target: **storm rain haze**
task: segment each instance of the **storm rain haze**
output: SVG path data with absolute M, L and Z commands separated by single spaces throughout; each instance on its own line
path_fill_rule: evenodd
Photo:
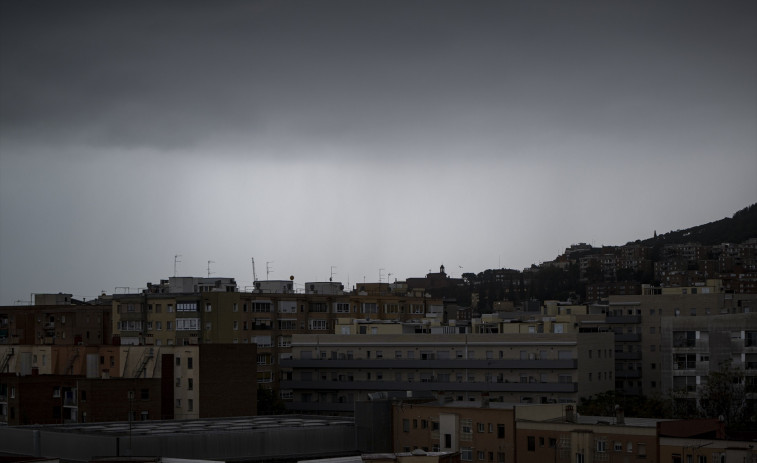
M 757 4 L 751 1 L 515 2 L 376 1 L 68 2 L 7 0 L 0 3 L 0 305 L 29 300 L 30 293 L 64 291 L 88 299 L 118 287 L 138 288 L 174 274 L 174 255 L 181 254 L 178 275 L 206 276 L 209 264 L 213 275 L 235 277 L 241 287 L 252 283 L 251 257 L 256 258 L 258 278 L 285 279 L 294 274 L 296 283 L 333 278 L 346 283 L 421 276 L 443 263 L 453 276 L 500 266 L 519 269 L 553 258 L 574 242 L 614 245 L 720 219 L 757 201 Z

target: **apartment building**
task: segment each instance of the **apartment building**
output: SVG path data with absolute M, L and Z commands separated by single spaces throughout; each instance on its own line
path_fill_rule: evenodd
M 19 376 L 5 373 L 0 375 L 0 424 L 14 426 L 36 424 L 57 424 L 102 421 L 130 421 L 167 418 L 162 414 L 161 403 L 161 379 L 114 379 L 86 378 L 69 375 L 51 375 Z
M 614 417 L 601 417 L 579 416 L 566 405 L 564 414 L 560 418 L 544 419 L 536 419 L 524 417 L 516 421 L 515 446 L 516 459 L 511 461 L 546 461 L 560 463 L 620 462 L 625 463 L 658 463 L 657 424 L 662 420 L 645 418 L 628 418 L 621 415 Z
M 87 303 L 73 300 L 69 294 L 57 294 L 53 295 L 36 295 L 34 305 L 18 306 L 0 306 L 0 344 L 93 345 L 110 343 L 112 338 L 111 305 L 109 301 L 98 300 Z
M 279 390 L 279 360 L 291 356 L 291 340 L 293 335 L 308 333 L 334 333 L 338 318 L 365 318 L 404 321 L 424 318 L 428 314 L 440 314 L 444 311 L 441 299 L 407 296 L 386 292 L 345 294 L 340 282 L 305 282 L 305 293 L 294 292 L 291 280 L 255 282 L 253 292 L 228 291 L 228 286 L 221 284 L 222 289 L 191 293 L 177 293 L 166 290 L 113 296 L 113 330 L 119 344 L 162 346 L 209 344 L 256 344 L 258 385 Z M 285 391 L 284 398 L 290 397 Z
M 256 345 L 219 345 L 158 346 L 0 346 L 0 354 L 13 350 L 7 366 L 7 377 L 18 383 L 0 381 L 5 387 L 26 388 L 38 383 L 61 381 L 74 391 L 90 390 L 88 407 L 103 407 L 110 396 L 97 395 L 110 390 L 120 390 L 117 384 L 130 384 L 121 380 L 156 380 L 158 385 L 153 397 L 157 394 L 161 399 L 158 412 L 149 412 L 149 419 L 193 419 L 209 417 L 256 415 L 257 401 Z M 24 411 L 27 405 L 21 403 L 12 411 L 13 404 L 0 398 L 0 421 L 5 410 L 7 415 L 16 410 Z M 76 423 L 86 419 L 87 408 L 82 413 L 62 416 Z M 89 420 L 93 421 L 106 415 L 101 411 L 89 415 Z M 86 387 L 80 384 L 86 379 L 91 380 Z
M 526 406 L 507 403 L 490 402 L 486 399 L 474 402 L 466 401 L 445 401 L 443 396 L 440 401 L 425 403 L 399 402 L 392 405 L 392 418 L 393 448 L 395 452 L 409 452 L 419 449 L 424 451 L 460 452 L 460 461 L 514 462 L 515 420 L 515 409 Z
M 726 363 L 735 369 L 743 370 L 744 374 L 746 400 L 744 405 L 750 410 L 757 410 L 757 312 L 699 317 L 667 317 L 662 320 L 662 329 L 671 336 L 663 336 L 661 348 L 662 354 L 661 373 L 662 390 L 673 392 L 676 399 L 690 402 L 693 409 L 701 396 L 701 390 L 706 384 L 710 373 L 718 372 Z
M 422 334 L 294 335 L 292 342 L 292 359 L 281 361 L 285 379 L 281 383 L 282 390 L 292 390 L 293 402 L 288 404 L 291 409 L 318 412 L 352 412 L 355 401 L 368 399 L 372 393 L 444 393 L 458 400 L 480 400 L 487 393 L 492 401 L 531 403 L 574 402 L 580 398 L 611 390 L 614 384 L 613 334 L 609 333 L 509 334 Z
M 757 294 L 736 294 L 724 291 L 719 280 L 709 280 L 703 285 L 668 288 L 642 287 L 642 295 L 610 295 L 608 304 L 591 306 L 590 312 L 594 314 L 594 320 L 586 319 L 580 322 L 581 330 L 609 330 L 615 332 L 616 348 L 616 389 L 627 395 L 642 395 L 659 397 L 664 395 L 662 362 L 665 357 L 662 351 L 663 342 L 671 342 L 671 333 L 663 328 L 663 321 L 667 318 L 707 317 L 716 315 L 746 313 L 757 309 Z M 606 320 L 600 320 L 603 313 Z

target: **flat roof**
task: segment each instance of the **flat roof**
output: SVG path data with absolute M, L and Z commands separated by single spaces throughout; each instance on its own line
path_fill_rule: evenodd
M 131 436 L 146 436 L 180 434 L 209 433 L 225 433 L 260 430 L 268 430 L 274 428 L 288 428 L 322 426 L 353 425 L 353 418 L 304 415 L 264 415 L 262 416 L 200 419 L 190 420 L 154 420 L 127 422 L 100 422 L 77 424 L 43 425 L 20 426 L 19 428 L 30 428 L 63 433 L 75 433 L 88 435 Z

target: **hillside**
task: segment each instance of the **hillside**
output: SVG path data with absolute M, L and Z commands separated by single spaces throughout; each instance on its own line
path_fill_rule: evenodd
M 648 239 L 636 242 L 644 245 L 651 246 L 658 244 L 681 244 L 691 242 L 696 242 L 706 245 L 714 245 L 722 243 L 741 243 L 751 238 L 757 238 L 757 202 L 737 212 L 730 218 L 725 218 L 720 220 L 686 229 L 673 231 Z

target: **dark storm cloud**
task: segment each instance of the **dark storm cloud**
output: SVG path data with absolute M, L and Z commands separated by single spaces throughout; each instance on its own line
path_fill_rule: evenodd
M 3 2 L 0 28 L 2 69 L 0 122 L 5 143 L 24 145 L 30 143 L 182 149 L 207 140 L 235 139 L 249 144 L 294 146 L 321 140 L 366 146 L 421 143 L 433 147 L 486 138 L 494 151 L 506 141 L 525 146 L 543 139 L 545 131 L 636 134 L 684 130 L 692 117 L 707 125 L 709 117 L 735 110 L 738 120 L 752 107 L 742 101 L 757 73 L 752 53 L 756 26 L 753 2 L 700 3 L 684 2 L 579 2 L 46 2 Z

